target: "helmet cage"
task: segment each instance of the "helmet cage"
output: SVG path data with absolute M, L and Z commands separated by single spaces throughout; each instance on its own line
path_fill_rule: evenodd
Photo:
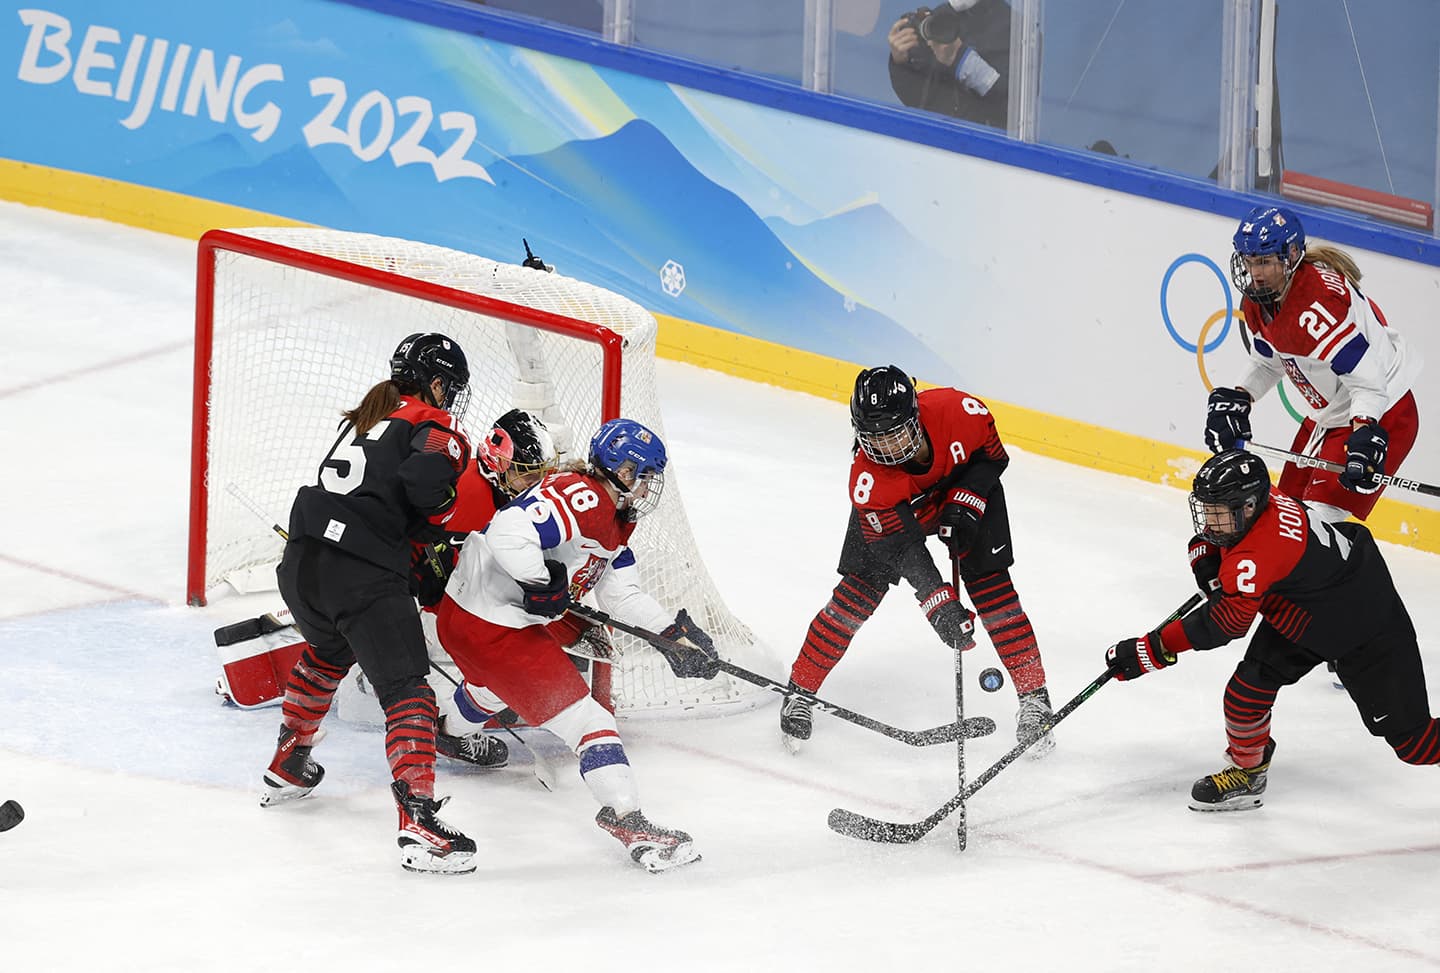
M 597 431 L 590 444 L 589 461 L 592 468 L 614 486 L 618 492 L 617 507 L 627 521 L 634 522 L 655 510 L 663 492 L 665 470 L 668 463 L 667 452 L 661 439 L 649 429 L 634 420 L 621 418 L 608 421 Z
M 1193 527 L 1196 534 L 1223 548 L 1234 546 L 1249 530 L 1268 504 L 1270 487 L 1269 474 L 1262 460 L 1247 451 L 1233 450 L 1218 454 L 1207 461 L 1196 474 L 1189 499 Z
M 490 431 L 477 445 L 477 457 L 481 473 L 507 497 L 513 498 L 537 483 L 547 473 L 557 468 L 557 456 L 553 441 L 543 422 L 537 416 L 516 408 L 501 416 Z
M 856 430 L 856 438 L 864 455 L 873 462 L 889 466 L 904 464 L 919 452 L 924 442 L 918 415 L 904 420 L 898 425 L 890 429 L 879 432 Z
M 909 460 L 923 448 L 924 438 L 919 419 L 918 395 L 908 375 L 897 366 L 888 365 L 863 370 L 857 377 L 850 402 L 851 422 L 859 447 L 870 461 L 883 465 L 899 465 Z
M 1233 237 L 1234 251 L 1231 256 L 1230 267 L 1232 283 L 1246 296 L 1262 304 L 1274 304 L 1278 300 L 1304 257 L 1306 240 L 1303 226 L 1297 214 L 1283 207 L 1255 207 L 1241 222 Z M 1283 279 L 1278 286 L 1261 285 L 1255 280 L 1247 258 L 1274 257 L 1283 262 Z

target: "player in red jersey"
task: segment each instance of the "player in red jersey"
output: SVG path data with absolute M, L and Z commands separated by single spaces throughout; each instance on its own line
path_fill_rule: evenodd
M 443 595 L 466 535 L 484 530 L 498 509 L 534 484 L 557 465 L 557 450 L 544 421 L 523 409 L 512 409 L 496 419 L 491 429 L 477 441 L 475 462 L 467 466 L 457 482 L 457 497 L 447 525 L 448 539 L 432 543 L 416 542 L 412 558 L 412 590 L 423 609 L 433 615 Z M 439 717 L 436 744 L 438 754 L 488 769 L 504 767 L 508 760 L 508 747 L 503 740 L 485 733 L 484 727 L 497 725 L 493 719 L 505 706 L 483 688 L 464 684 L 451 695 L 449 686 L 432 681 L 432 688 L 439 688 Z M 577 619 L 577 637 L 584 622 Z
M 1271 736 L 1271 712 L 1278 692 L 1323 662 L 1334 661 L 1369 733 L 1384 738 L 1403 762 L 1419 765 L 1440 765 L 1440 722 L 1431 716 L 1415 629 L 1369 529 L 1355 521 L 1332 523 L 1291 496 L 1271 486 L 1264 462 L 1246 451 L 1226 451 L 1209 459 L 1195 476 L 1190 502 L 1196 535 L 1190 546 L 1191 565 L 1202 592 L 1212 595 L 1207 604 L 1154 632 L 1119 642 L 1107 651 L 1107 664 L 1125 681 L 1174 664 L 1181 651 L 1213 649 L 1245 634 L 1259 614 L 1260 622 L 1224 693 L 1224 714 L 1230 767 L 1195 781 L 1189 806 L 1200 811 L 1244 810 L 1261 806 L 1275 744 Z
M 1401 334 L 1389 327 L 1377 304 L 1359 291 L 1360 271 L 1351 257 L 1335 247 L 1308 247 L 1299 217 L 1284 207 L 1256 207 L 1241 222 L 1234 236 L 1231 277 L 1242 293 L 1242 329 L 1251 367 L 1235 388 L 1216 387 L 1209 396 L 1205 439 L 1213 453 L 1239 447 L 1252 437 L 1249 416 L 1252 404 L 1276 386 L 1282 377 L 1289 379 L 1307 416 L 1294 437 L 1291 450 L 1345 466 L 1343 474 L 1286 463 L 1279 484 L 1280 490 L 1301 500 L 1327 520 L 1367 519 L 1383 488 L 1377 474 L 1396 472 L 1414 444 L 1420 420 L 1412 390 L 1422 363 Z
M 910 377 L 894 365 L 863 370 L 857 378 L 851 400 L 851 417 L 856 439 L 849 483 L 852 508 L 837 570 L 842 577 L 830 599 L 813 620 L 791 672 L 791 687 L 814 695 L 891 587 L 905 579 L 942 642 L 953 647 L 968 641 L 974 618 L 962 605 L 952 584 L 942 576 L 926 547 L 926 537 L 935 533 L 944 538 L 981 620 L 1018 693 L 1017 737 L 1022 743 L 1035 737 L 1051 715 L 1045 673 L 1033 630 L 1010 578 L 1013 548 L 1001 476 L 1009 460 L 990 413 L 981 400 L 957 389 L 937 388 L 917 394 Z M 783 702 L 780 723 L 783 743 L 794 753 L 811 734 L 813 701 L 797 692 Z M 1054 747 L 1048 733 L 1031 748 L 1032 755 Z
M 655 599 L 638 587 L 635 556 L 627 544 L 639 518 L 654 509 L 661 495 L 667 458 L 663 443 L 651 430 L 630 419 L 605 422 L 591 441 L 587 469 L 553 471 L 494 515 L 484 532 L 468 537 L 437 613 L 440 641 L 471 685 L 485 686 L 529 724 L 552 731 L 578 753 L 580 774 L 601 807 L 595 822 L 625 845 L 633 861 L 650 871 L 664 871 L 699 859 L 688 833 L 655 825 L 641 811 L 637 789 L 613 715 L 590 696 L 588 687 L 561 647 L 570 630 L 555 624 L 573 602 L 590 595 L 615 618 L 688 644 L 686 650 L 656 643 L 678 678 L 713 678 L 719 671 L 712 640 L 683 608 L 671 620 Z
M 288 680 L 276 753 L 264 775 L 263 807 L 307 796 L 324 776 L 311 754 L 341 678 L 358 662 L 386 715 L 385 749 L 393 777 L 392 789 L 399 814 L 401 866 L 413 871 L 458 873 L 474 871 L 475 842 L 440 819 L 433 794 L 437 706 L 427 679 L 428 655 L 417 608 L 410 590 L 412 541 L 443 539 L 456 497 L 456 481 L 469 459 L 469 446 L 451 414 L 462 414 L 468 393 L 469 369 L 462 349 L 443 334 L 426 333 L 407 336 L 391 358 L 391 378 L 372 387 L 358 406 L 345 413 L 337 439 L 320 466 L 316 484 L 300 488 L 291 509 L 288 540 L 277 573 L 280 591 L 307 643 Z

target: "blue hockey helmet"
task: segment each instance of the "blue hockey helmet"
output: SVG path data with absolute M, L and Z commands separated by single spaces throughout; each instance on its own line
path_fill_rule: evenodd
M 1305 231 L 1298 215 L 1286 207 L 1256 206 L 1242 219 L 1233 237 L 1234 252 L 1231 259 L 1231 275 L 1233 283 L 1244 295 L 1263 303 L 1272 303 L 1278 299 L 1304 255 L 1306 243 Z M 1275 283 L 1262 283 L 1255 280 L 1247 257 L 1277 257 L 1283 266 L 1283 276 Z
M 666 449 L 660 437 L 644 425 L 632 419 L 618 418 L 604 423 L 592 438 L 589 449 L 589 462 L 598 474 L 603 476 L 619 490 L 621 512 L 632 522 L 653 511 L 658 504 L 663 489 L 664 473 L 668 460 Z

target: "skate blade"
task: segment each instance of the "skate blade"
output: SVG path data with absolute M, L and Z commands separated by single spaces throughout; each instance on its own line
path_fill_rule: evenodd
M 790 755 L 795 756 L 799 755 L 804 745 L 805 741 L 799 738 L 793 737 L 782 733 L 782 743 L 784 747 Z
M 272 777 L 267 773 L 264 779 L 264 789 L 260 796 L 260 807 L 271 807 L 293 802 L 308 796 L 313 791 L 314 787 L 300 787 L 280 782 Z
M 678 846 L 667 855 L 657 850 L 641 855 L 635 862 L 650 873 L 654 874 L 669 871 L 701 860 L 701 855 L 695 851 L 692 845 L 687 844 Z
M 454 875 L 475 873 L 477 867 L 474 861 L 474 853 L 466 852 L 454 852 L 442 855 L 433 853 L 420 846 L 413 846 L 401 851 L 401 865 L 405 870 L 418 873 Z
M 1227 812 L 1244 811 L 1257 809 L 1263 806 L 1263 796 L 1244 796 L 1213 804 L 1198 802 L 1192 799 L 1188 805 L 1191 810 L 1202 813 Z
M 1056 749 L 1056 741 L 1051 733 L 1047 733 L 1029 747 L 1025 754 L 1028 760 L 1040 760 L 1050 755 Z

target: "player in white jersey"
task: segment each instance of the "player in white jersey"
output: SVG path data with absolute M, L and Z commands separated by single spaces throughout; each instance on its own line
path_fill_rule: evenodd
M 1303 501 L 1329 522 L 1368 518 L 1383 488 L 1378 474 L 1395 474 L 1415 443 L 1420 418 L 1412 391 L 1421 367 L 1420 357 L 1386 321 L 1377 304 L 1358 289 L 1360 273 L 1352 257 L 1331 246 L 1307 247 L 1299 216 L 1284 207 L 1256 207 L 1241 222 L 1233 238 L 1232 279 L 1242 293 L 1243 335 L 1251 368 L 1235 388 L 1216 387 L 1209 396 L 1205 440 L 1214 453 L 1236 448 L 1251 438 L 1250 405 L 1288 377 L 1307 415 L 1294 439 L 1291 450 L 1345 466 L 1343 474 L 1286 464 L 1278 489 Z
M 438 610 L 439 638 L 470 684 L 484 686 L 532 726 L 543 727 L 563 739 L 579 756 L 581 776 L 601 806 L 596 824 L 625 844 L 633 861 L 651 871 L 662 871 L 699 859 L 689 834 L 653 824 L 641 813 L 638 793 L 613 715 L 590 696 L 586 684 L 562 649 L 559 619 L 573 602 L 590 595 L 612 617 L 692 646 L 687 652 L 656 644 L 679 678 L 712 678 L 719 672 L 712 639 L 682 610 L 671 620 L 655 599 L 638 587 L 634 555 L 627 545 L 637 520 L 653 509 L 660 499 L 667 456 L 661 439 L 637 421 L 618 419 L 605 423 L 591 440 L 587 470 L 552 472 L 495 514 L 485 531 L 468 537 Z

